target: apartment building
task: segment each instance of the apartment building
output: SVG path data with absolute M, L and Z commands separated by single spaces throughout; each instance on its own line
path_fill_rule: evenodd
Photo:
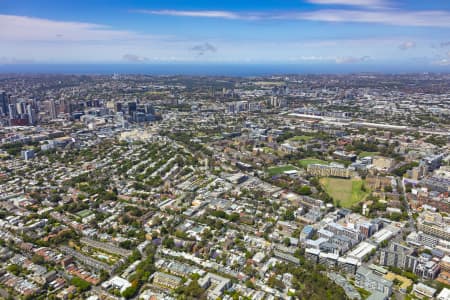
M 328 176 L 335 177 L 350 178 L 352 175 L 352 171 L 344 167 L 343 165 L 337 164 L 324 165 L 320 164 L 311 164 L 307 166 L 307 171 L 309 175 L 321 177 L 330 177 Z
M 375 274 L 369 269 L 365 267 L 361 266 L 356 272 L 355 277 L 355 286 L 374 292 L 379 292 L 386 296 L 390 296 L 392 293 L 393 282 L 387 280 L 382 277 Z

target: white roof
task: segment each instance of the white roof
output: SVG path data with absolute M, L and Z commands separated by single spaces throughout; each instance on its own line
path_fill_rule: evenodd
M 296 170 L 287 170 L 283 172 L 285 173 L 283 174 L 291 175 L 296 174 L 299 172 Z
M 450 289 L 446 288 L 443 288 L 442 290 L 437 297 L 437 300 L 446 300 L 450 299 Z
M 131 286 L 131 283 L 125 279 L 122 278 L 118 276 L 115 276 L 108 281 L 103 283 L 102 286 L 106 286 L 111 285 L 116 287 L 120 289 L 121 292 L 125 291 L 127 288 Z
M 348 254 L 349 257 L 353 257 L 359 259 L 361 259 L 367 255 L 374 249 L 376 249 L 377 248 L 373 245 L 366 242 L 361 242 L 355 249 Z
M 319 249 L 311 248 L 306 248 L 305 251 L 305 253 L 309 253 L 315 255 L 319 255 L 321 251 Z
M 384 228 L 383 229 L 379 231 L 372 236 L 372 238 L 376 243 L 380 243 L 383 241 L 388 239 L 392 237 L 393 233 L 390 231 Z

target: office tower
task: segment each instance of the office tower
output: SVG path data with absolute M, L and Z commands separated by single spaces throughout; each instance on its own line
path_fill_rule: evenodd
M 23 159 L 28 161 L 29 160 L 35 157 L 35 154 L 33 150 L 22 150 L 21 153 L 21 155 Z
M 155 113 L 154 107 L 150 104 L 145 104 L 145 113 L 147 114 L 154 115 Z
M 54 101 L 53 99 L 49 101 L 49 111 L 51 118 L 52 119 L 56 119 L 57 115 L 56 106 L 55 99 Z
M 121 112 L 122 110 L 122 103 L 120 102 L 116 102 L 115 105 L 115 110 L 116 114 L 117 112 Z
M 27 104 L 26 109 L 26 113 L 28 117 L 28 121 L 29 125 L 31 125 L 35 124 L 36 121 L 35 116 L 35 110 L 33 109 L 31 104 Z
M 132 114 L 137 111 L 137 103 L 135 102 L 129 102 L 127 103 L 128 107 L 128 115 L 130 116 L 134 115 Z
M 16 103 L 16 111 L 19 116 L 21 116 L 25 114 L 26 114 L 26 103 L 22 98 L 20 101 Z
M 16 106 L 13 104 L 9 104 L 8 107 L 9 118 L 12 119 L 16 119 L 17 115 L 17 113 Z
M 8 96 L 5 91 L 1 90 L 0 91 L 0 110 L 1 110 L 0 114 L 5 115 L 7 115 L 8 111 Z

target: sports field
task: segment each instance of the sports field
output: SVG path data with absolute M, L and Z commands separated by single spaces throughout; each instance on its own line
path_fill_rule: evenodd
M 299 169 L 291 165 L 286 165 L 284 166 L 279 166 L 268 168 L 267 173 L 268 171 L 269 176 L 273 176 L 281 174 L 286 171 L 294 170 L 298 170 Z
M 314 137 L 310 136 L 301 135 L 299 136 L 295 136 L 289 139 L 289 141 L 308 141 L 312 139 Z
M 376 156 L 380 154 L 379 152 L 370 152 L 364 151 L 362 152 L 358 155 L 360 158 L 365 157 L 371 156 L 370 157 Z
M 75 214 L 82 218 L 84 218 L 92 214 L 92 211 L 91 211 L 87 209 L 80 211 Z
M 352 205 L 357 203 L 365 199 L 369 192 L 362 190 L 363 182 L 362 180 L 352 179 L 345 179 L 337 178 L 325 177 L 320 179 L 320 182 L 326 192 L 333 198 L 335 202 L 339 201 L 342 207 L 350 208 Z
M 305 168 L 310 164 L 325 164 L 327 165 L 330 164 L 326 161 L 325 161 L 318 159 L 310 158 L 306 158 L 308 159 L 301 159 L 299 162 L 300 166 L 304 167 Z

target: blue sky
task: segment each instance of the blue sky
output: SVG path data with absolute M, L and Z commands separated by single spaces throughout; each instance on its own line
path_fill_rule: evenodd
M 0 63 L 7 64 L 35 62 L 40 63 L 144 63 L 167 62 L 236 63 L 346 64 L 382 64 L 415 65 L 450 68 L 450 0 L 273 0 L 229 1 L 183 0 L 146 1 L 94 0 L 60 1 L 38 0 L 0 0 Z

